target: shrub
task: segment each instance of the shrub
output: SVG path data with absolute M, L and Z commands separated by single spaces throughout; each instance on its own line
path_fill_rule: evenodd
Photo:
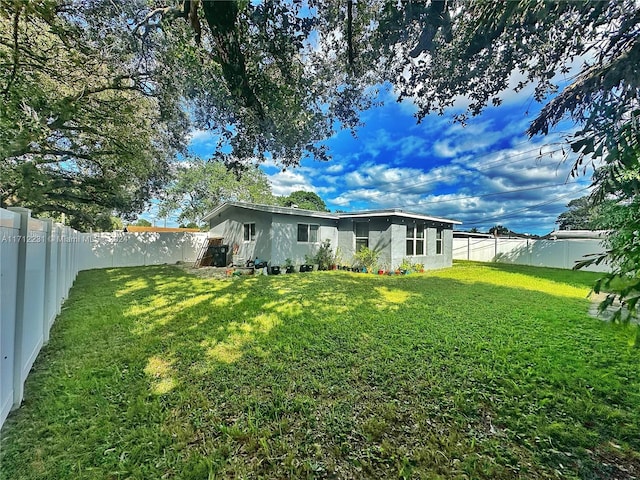
M 413 266 L 410 260 L 406 258 L 403 258 L 403 260 L 401 264 L 400 264 L 398 268 L 400 271 L 404 271 L 406 272 L 412 270 Z
M 313 259 L 313 263 L 317 264 L 319 270 L 325 270 L 329 269 L 334 262 L 334 256 L 332 252 L 330 239 L 326 239 L 320 247 L 318 251 Z
M 354 259 L 357 266 L 366 268 L 367 272 L 371 272 L 375 271 L 378 259 L 379 252 L 372 250 L 367 247 L 363 247 L 354 255 Z

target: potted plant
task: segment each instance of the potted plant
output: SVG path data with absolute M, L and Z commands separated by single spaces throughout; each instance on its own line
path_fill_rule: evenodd
M 376 266 L 379 254 L 380 253 L 367 247 L 362 247 L 354 256 L 357 264 L 360 269 L 363 273 L 371 272 L 371 273 L 376 271 Z
M 417 271 L 415 272 L 424 273 L 424 264 L 420 263 L 416 263 L 414 266 L 414 269 Z
M 288 259 L 285 259 L 285 271 L 287 274 L 294 273 L 294 268 L 292 260 L 290 258 L 286 258 Z
M 306 259 L 311 261 L 318 266 L 318 270 L 327 270 L 331 268 L 334 263 L 334 256 L 331 250 L 331 243 L 330 239 L 326 239 L 321 245 L 318 251 L 315 256 L 311 259 Z
M 406 275 L 410 273 L 411 272 L 412 266 L 411 262 L 407 258 L 403 258 L 403 260 L 399 267 L 398 267 L 401 273 Z
M 272 266 L 269 268 L 271 276 L 272 275 L 279 275 L 281 272 L 280 266 Z
M 309 256 L 310 255 L 305 255 L 304 258 L 304 263 L 301 264 L 299 269 L 297 270 L 300 272 L 309 272 L 313 271 L 313 257 Z

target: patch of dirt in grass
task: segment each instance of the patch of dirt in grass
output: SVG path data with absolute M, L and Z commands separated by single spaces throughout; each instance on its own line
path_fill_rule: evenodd
M 210 267 L 210 266 L 194 268 L 194 263 L 177 263 L 176 266 L 181 269 L 188 273 L 196 276 L 202 278 L 226 279 L 231 278 L 227 274 L 227 267 Z
M 623 451 L 620 446 L 610 443 L 611 444 L 602 446 L 592 453 L 592 457 L 600 466 L 601 473 L 607 478 L 614 480 L 630 480 L 640 478 L 640 457 Z

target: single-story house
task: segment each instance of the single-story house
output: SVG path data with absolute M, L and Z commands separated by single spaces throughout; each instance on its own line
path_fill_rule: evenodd
M 462 222 L 410 212 L 399 209 L 377 210 L 349 213 L 332 213 L 269 205 L 263 205 L 239 202 L 228 202 L 222 204 L 204 218 L 210 225 L 209 237 L 223 238 L 223 243 L 238 250 L 237 255 L 245 259 L 258 259 L 266 261 L 271 265 L 284 265 L 286 259 L 291 259 L 296 266 L 305 263 L 305 256 L 313 256 L 325 240 L 330 240 L 333 252 L 338 251 L 342 264 L 353 264 L 354 253 L 363 246 L 379 252 L 378 264 L 388 269 L 396 269 L 406 257 L 413 263 L 422 263 L 426 269 L 444 268 L 452 265 L 453 226 Z

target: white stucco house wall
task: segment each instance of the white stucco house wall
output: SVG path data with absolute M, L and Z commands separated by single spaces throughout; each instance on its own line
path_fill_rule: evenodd
M 345 264 L 353 264 L 353 254 L 364 245 L 379 252 L 379 264 L 394 269 L 406 258 L 413 263 L 422 263 L 427 270 L 452 266 L 453 226 L 462 222 L 396 209 L 343 213 L 320 212 L 294 208 L 238 202 L 226 202 L 219 206 L 205 217 L 210 226 L 209 237 L 219 237 L 232 251 L 234 244 L 239 248 L 238 255 L 246 259 L 259 259 L 268 261 L 270 265 L 283 265 L 287 257 L 297 265 L 305 263 L 305 255 L 314 256 L 323 241 L 329 239 L 334 253 L 337 248 Z

